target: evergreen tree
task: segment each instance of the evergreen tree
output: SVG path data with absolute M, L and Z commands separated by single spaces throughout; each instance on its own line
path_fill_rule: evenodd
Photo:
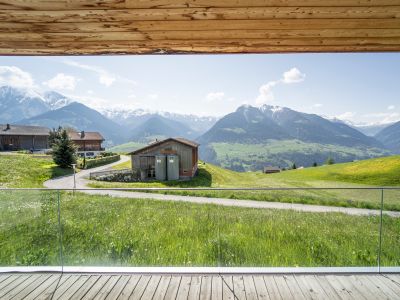
M 318 166 L 317 162 L 314 162 L 313 165 L 313 167 L 317 167 Z
M 326 162 L 327 165 L 331 165 L 335 164 L 335 162 L 333 158 L 331 157 L 329 157 Z
M 53 147 L 53 161 L 59 166 L 63 168 L 69 168 L 77 162 L 76 155 L 76 150 L 75 146 L 68 136 L 67 132 L 64 128 L 63 130 L 61 130 L 59 138 L 55 139 Z
M 53 146 L 60 137 L 61 136 L 62 128 L 60 125 L 57 130 L 53 128 L 53 129 L 49 134 L 49 145 L 52 149 Z
M 297 167 L 295 163 L 293 163 L 292 168 L 293 169 L 297 169 Z

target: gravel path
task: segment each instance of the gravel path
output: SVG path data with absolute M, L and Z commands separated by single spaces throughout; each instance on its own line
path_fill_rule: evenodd
M 237 200 L 221 198 L 215 198 L 188 196 L 169 195 L 153 193 L 135 192 L 116 190 L 100 190 L 92 189 L 86 185 L 90 182 L 87 178 L 91 172 L 107 170 L 113 166 L 129 160 L 129 156 L 121 156 L 121 160 L 117 162 L 88 170 L 84 170 L 76 174 L 76 189 L 88 189 L 81 191 L 88 194 L 105 195 L 113 197 L 121 197 L 139 199 L 150 199 L 168 201 L 179 201 L 203 204 L 211 204 L 251 208 L 274 209 L 292 210 L 306 212 L 315 212 L 322 213 L 337 212 L 352 215 L 363 216 L 380 215 L 380 211 L 373 209 L 352 208 L 315 205 L 272 202 L 249 200 Z M 71 175 L 46 181 L 44 184 L 45 187 L 50 188 L 68 189 L 73 188 L 73 176 Z M 400 212 L 392 211 L 384 211 L 383 213 L 392 217 L 400 217 Z

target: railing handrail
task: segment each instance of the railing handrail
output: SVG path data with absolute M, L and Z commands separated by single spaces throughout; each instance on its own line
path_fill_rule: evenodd
M 198 188 L 192 188 L 170 187 L 143 187 L 131 188 L 133 187 L 125 188 L 27 188 L 1 187 L 0 191 L 7 190 L 35 190 L 46 191 L 44 190 L 55 191 L 59 190 L 62 191 L 76 191 L 99 190 L 134 191 L 179 191 L 179 190 L 186 191 L 293 191 L 300 190 L 298 191 L 317 190 L 378 190 L 376 191 L 385 190 L 400 190 L 400 187 L 396 186 L 397 187 L 293 187 L 283 188 L 279 187 L 273 188 L 220 188 L 216 187 Z

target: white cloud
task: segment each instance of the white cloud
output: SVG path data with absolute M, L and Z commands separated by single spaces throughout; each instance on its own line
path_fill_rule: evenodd
M 91 90 L 87 90 L 87 94 L 93 94 L 95 93 Z
M 355 116 L 356 114 L 353 112 L 346 112 L 342 114 L 335 117 L 341 120 L 352 120 Z
M 323 106 L 324 105 L 320 103 L 316 103 L 312 105 L 312 108 L 319 108 Z
M 24 71 L 17 67 L 13 66 L 0 66 L 0 85 L 10 85 L 15 87 L 26 88 L 30 88 L 34 87 L 34 81 L 30 73 Z
M 380 112 L 382 113 L 378 113 L 368 114 L 364 115 L 364 117 L 379 119 L 378 123 L 383 124 L 389 123 L 396 122 L 400 120 L 400 113 L 394 112 Z
M 102 73 L 104 74 L 100 74 L 99 78 L 99 82 L 104 85 L 108 87 L 112 85 L 116 79 L 116 78 L 112 76 L 113 75 L 106 73 Z
M 64 64 L 75 67 L 85 70 L 93 72 L 97 74 L 100 83 L 108 87 L 112 85 L 115 81 L 116 80 L 116 76 L 105 70 L 104 69 L 97 66 L 82 64 L 72 60 L 66 60 L 65 59 Z
M 256 99 L 256 104 L 263 104 L 271 102 L 274 100 L 274 95 L 272 91 L 273 87 L 277 85 L 280 82 L 278 81 L 271 81 L 266 84 L 262 85 L 259 89 L 259 94 L 257 98 Z
M 159 95 L 158 97 L 158 94 L 151 94 L 147 95 L 149 97 L 147 98 L 154 99 L 158 99 Z
M 272 81 L 270 81 L 259 88 L 259 94 L 257 97 L 255 102 L 259 105 L 271 102 L 274 100 L 273 88 L 277 85 L 280 84 L 290 84 L 297 83 L 301 82 L 305 80 L 305 74 L 300 72 L 300 70 L 294 67 L 289 70 L 283 73 L 282 78 L 278 80 Z
M 127 98 L 134 99 L 137 97 L 135 94 L 131 94 L 127 96 L 129 97 Z
M 209 102 L 219 101 L 223 99 L 225 96 L 224 92 L 211 92 L 206 95 L 206 100 Z
M 387 109 L 390 110 L 394 110 L 395 108 L 395 106 L 394 105 L 390 105 L 390 107 L 389 105 Z
M 300 70 L 294 67 L 295 68 L 290 69 L 290 70 L 283 73 L 283 77 L 282 82 L 288 84 L 292 83 L 296 83 L 304 81 L 306 75 L 305 74 L 300 72 Z
M 75 77 L 70 75 L 66 75 L 63 73 L 58 73 L 56 76 L 51 79 L 47 81 L 43 82 L 43 84 L 51 89 L 62 90 L 74 90 L 76 86 L 77 81 Z

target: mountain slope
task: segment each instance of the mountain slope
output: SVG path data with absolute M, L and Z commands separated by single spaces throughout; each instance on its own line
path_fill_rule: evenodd
M 386 128 L 385 128 L 376 135 L 375 138 L 381 142 L 388 148 L 392 150 L 392 151 L 396 153 L 400 153 L 400 122 L 398 122 Z
M 20 124 L 46 126 L 50 128 L 57 128 L 58 126 L 75 128 L 77 130 L 94 131 L 98 131 L 103 135 L 106 140 L 106 145 L 121 143 L 125 141 L 125 134 L 122 133 L 126 130 L 121 126 L 108 119 L 98 112 L 80 103 L 75 102 L 58 109 L 41 114 L 37 116 L 19 121 Z
M 178 137 L 193 138 L 194 132 L 189 128 L 182 123 L 165 118 L 159 115 L 154 115 L 137 127 L 130 131 L 130 140 L 132 141 L 145 143 L 150 142 L 156 139 L 162 139 L 168 137 Z
M 0 86 L 0 123 L 11 123 L 25 118 L 29 118 L 36 115 L 43 113 L 49 110 L 50 108 L 41 95 L 33 91 L 15 88 L 10 86 Z
M 298 112 L 288 108 L 265 105 L 259 108 L 246 105 L 239 108 L 234 112 L 222 118 L 208 131 L 197 140 L 201 143 L 200 156 L 204 160 L 218 164 L 230 169 L 243 171 L 248 170 L 260 170 L 266 165 L 274 165 L 284 167 L 288 167 L 295 163 L 302 166 L 309 166 L 315 163 L 322 164 L 327 158 L 332 157 L 338 162 L 343 162 L 385 155 L 390 154 L 380 142 L 371 137 L 366 136 L 355 129 L 341 122 L 333 122 L 316 115 Z

